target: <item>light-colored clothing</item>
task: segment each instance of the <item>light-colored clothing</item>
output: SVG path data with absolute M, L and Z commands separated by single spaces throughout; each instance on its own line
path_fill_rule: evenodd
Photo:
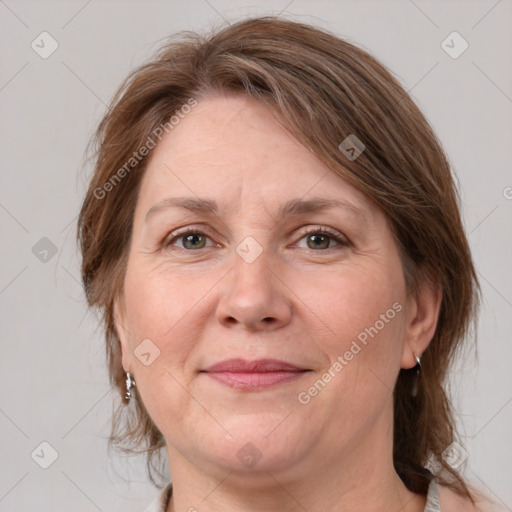
M 165 512 L 169 502 L 172 492 L 172 485 L 170 482 L 166 487 L 162 489 L 156 497 L 148 506 L 143 512 Z
M 170 482 L 165 488 L 160 491 L 158 495 L 154 500 L 143 512 L 165 512 L 169 502 L 172 492 L 172 485 Z M 431 481 L 428 489 L 426 505 L 423 512 L 441 512 L 438 486 L 434 478 Z
M 426 506 L 425 504 L 424 512 L 441 512 L 440 502 L 439 491 L 437 483 L 433 477 L 428 487 Z

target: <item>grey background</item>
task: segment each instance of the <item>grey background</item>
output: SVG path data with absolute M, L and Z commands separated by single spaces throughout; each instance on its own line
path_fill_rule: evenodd
M 61 510 L 141 511 L 157 492 L 144 473 L 144 460 L 108 456 L 106 447 L 112 404 L 104 359 L 103 337 L 94 316 L 87 312 L 79 275 L 79 258 L 74 239 L 76 218 L 90 168 L 83 160 L 85 147 L 111 96 L 126 74 L 156 50 L 165 37 L 181 29 L 201 30 L 248 15 L 284 13 L 287 17 L 327 28 L 365 48 L 395 72 L 437 130 L 460 181 L 464 219 L 482 285 L 483 301 L 478 332 L 478 365 L 471 353 L 454 368 L 453 387 L 464 449 L 468 452 L 466 474 L 471 480 L 512 509 L 511 467 L 512 397 L 512 273 L 510 269 L 512 236 L 512 181 L 511 171 L 512 101 L 511 1 L 315 1 L 291 0 L 239 2 L 234 0 L 140 1 L 42 1 L 0 0 L 0 124 L 1 164 L 0 208 L 1 238 L 0 296 L 2 333 L 0 363 L 0 511 Z M 42 31 L 48 31 L 60 46 L 45 60 L 30 47 Z M 455 60 L 440 45 L 451 32 L 458 31 L 470 47 Z M 47 470 L 38 465 L 49 461 L 50 449 L 39 446 L 46 440 L 59 455 Z

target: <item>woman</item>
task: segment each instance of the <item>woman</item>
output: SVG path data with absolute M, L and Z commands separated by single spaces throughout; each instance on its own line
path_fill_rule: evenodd
M 150 478 L 164 447 L 173 483 L 167 483 L 147 511 L 277 510 L 400 510 L 404 512 L 482 510 L 482 500 L 458 471 L 466 452 L 456 441 L 452 408 L 443 387 L 449 365 L 468 333 L 477 308 L 478 283 L 462 224 L 450 165 L 430 125 L 390 72 L 365 51 L 320 29 L 274 17 L 244 20 L 205 37 L 183 34 L 165 46 L 155 59 L 135 71 L 123 84 L 98 129 L 96 167 L 79 217 L 78 234 L 83 256 L 82 274 L 89 304 L 103 311 L 111 382 L 125 399 L 114 419 L 111 441 L 131 451 L 146 451 Z

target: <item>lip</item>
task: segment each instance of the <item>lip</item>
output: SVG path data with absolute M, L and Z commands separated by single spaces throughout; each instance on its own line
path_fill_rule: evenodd
M 286 371 L 286 372 L 295 371 L 304 371 L 304 369 L 284 361 L 273 359 L 262 359 L 249 361 L 239 358 L 222 361 L 211 366 L 204 370 L 209 373 L 224 372 L 247 373 L 260 373 Z
M 242 359 L 230 359 L 215 364 L 202 371 L 215 380 L 236 389 L 255 390 L 262 389 L 296 380 L 309 371 L 308 369 L 300 368 L 287 362 L 274 359 L 264 359 L 249 361 Z

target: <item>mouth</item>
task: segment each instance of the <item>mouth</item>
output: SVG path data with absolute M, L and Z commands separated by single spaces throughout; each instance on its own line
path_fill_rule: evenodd
M 242 359 L 229 359 L 213 365 L 206 369 L 201 371 L 211 378 L 232 388 L 243 390 L 259 390 L 293 381 L 303 376 L 311 370 L 298 367 L 286 362 L 273 359 L 263 359 L 251 361 L 246 361 Z

